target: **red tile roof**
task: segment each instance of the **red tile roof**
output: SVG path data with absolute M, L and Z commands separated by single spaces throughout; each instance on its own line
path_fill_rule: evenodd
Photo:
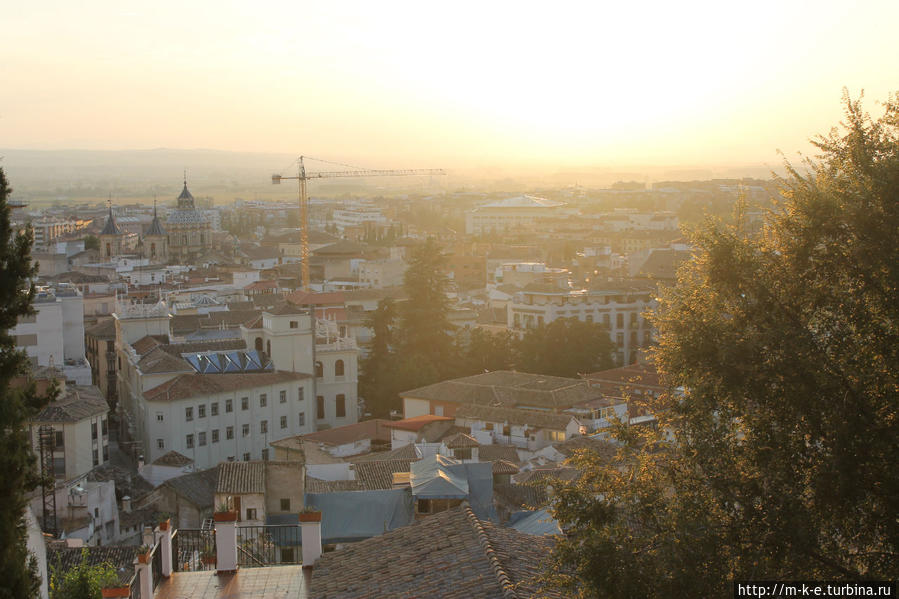
M 429 415 L 423 415 L 391 422 L 385 424 L 386 427 L 416 432 L 431 422 L 452 420 L 452 418 L 443 416 Z

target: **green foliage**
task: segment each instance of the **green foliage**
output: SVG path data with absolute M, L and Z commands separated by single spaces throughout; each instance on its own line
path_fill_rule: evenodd
M 730 227 L 710 220 L 693 235 L 698 258 L 680 273 L 677 285 L 663 293 L 655 323 L 660 331 L 655 361 L 671 387 L 687 389 L 684 394 L 665 394 L 651 405 L 665 434 L 620 430 L 627 443 L 611 465 L 594 455 L 581 455 L 574 461 L 587 472 L 580 481 L 557 491 L 556 515 L 570 534 L 557 548 L 553 579 L 585 597 L 728 596 L 732 579 L 895 579 L 899 573 L 899 480 L 894 471 L 899 459 L 899 249 L 899 98 L 890 98 L 883 118 L 873 122 L 857 103 L 847 99 L 845 128 L 814 140 L 821 153 L 804 174 L 789 166 L 790 176 L 782 182 L 782 199 L 759 235 L 745 233 L 739 213 Z
M 114 566 L 109 563 L 94 565 L 88 565 L 88 551 L 85 547 L 82 551 L 82 560 L 80 564 L 66 571 L 61 571 L 57 568 L 53 568 L 50 583 L 51 599 L 99 599 L 103 588 L 118 586 L 118 577 Z
M 0 488 L 0 581 L 0 597 L 20 599 L 35 596 L 39 587 L 34 557 L 27 552 L 25 524 L 22 517 L 27 503 L 25 494 L 37 486 L 39 478 L 34 466 L 35 461 L 31 451 L 27 423 L 46 404 L 47 398 L 37 396 L 33 384 L 24 388 L 12 386 L 14 378 L 27 374 L 29 362 L 25 352 L 17 349 L 10 331 L 17 323 L 19 317 L 34 313 L 32 306 L 34 287 L 30 280 L 37 274 L 30 255 L 33 239 L 31 230 L 21 232 L 12 230 L 7 199 L 11 192 L 4 173 L 0 168 L 0 470 L 5 478 Z
M 573 318 L 556 319 L 550 324 L 528 330 L 516 347 L 516 365 L 520 371 L 564 377 L 577 378 L 582 374 L 608 369 L 614 366 L 611 356 L 614 346 L 609 336 L 609 331 L 605 325 L 580 321 Z
M 471 375 L 489 371 L 513 369 L 514 363 L 514 346 L 515 340 L 511 331 L 503 331 L 495 333 L 488 332 L 476 327 L 465 335 L 461 333 L 457 335 L 457 352 L 459 356 L 459 376 Z
M 394 351 L 394 332 L 396 324 L 396 307 L 390 298 L 380 301 L 377 308 L 369 317 L 366 324 L 373 332 L 372 342 L 367 356 L 360 361 L 359 394 L 365 399 L 367 408 L 374 416 L 387 417 L 391 409 L 395 409 L 396 399 L 399 390 L 395 374 L 396 358 Z
M 98 237 L 92 235 L 88 235 L 83 238 L 84 244 L 84 250 L 94 249 L 98 250 L 100 249 L 100 245 Z

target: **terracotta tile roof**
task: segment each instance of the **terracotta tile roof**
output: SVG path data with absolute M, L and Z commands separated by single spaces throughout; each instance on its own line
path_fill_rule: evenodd
M 171 401 L 263 386 L 274 385 L 312 378 L 308 374 L 279 371 L 261 373 L 209 374 L 181 374 L 172 379 L 144 392 L 144 400 L 149 401 Z
M 497 460 L 493 462 L 493 474 L 518 474 L 520 470 L 517 465 L 508 461 L 504 460 Z
M 303 439 L 334 446 L 368 439 L 390 441 L 390 431 L 384 426 L 391 421 L 383 419 L 374 419 L 303 435 Z
M 256 281 L 245 286 L 243 289 L 252 291 L 257 290 L 262 290 L 277 289 L 277 282 L 273 280 L 263 280 L 261 281 Z
M 324 554 L 312 571 L 310 595 L 323 599 L 336 598 L 427 597 L 505 599 L 532 597 L 539 591 L 535 581 L 554 542 L 551 538 L 534 537 L 511 529 L 502 529 L 478 519 L 467 505 L 445 511 L 376 537 L 352 544 L 340 550 Z M 371 559 L 382 555 L 384 559 Z
M 364 490 L 370 490 L 389 489 L 393 488 L 393 474 L 399 472 L 410 472 L 412 462 L 418 461 L 418 457 L 414 459 L 397 459 L 378 461 L 363 462 L 355 464 L 356 480 Z
M 411 418 L 390 422 L 384 425 L 389 428 L 393 428 L 416 432 L 420 430 L 429 423 L 440 421 L 449 421 L 453 419 L 444 416 L 428 415 L 422 415 Z
M 176 451 L 172 450 L 161 456 L 152 462 L 153 465 L 176 467 L 184 466 L 193 463 L 193 460 Z
M 560 466 L 561 467 L 541 468 L 521 473 L 516 478 L 517 484 L 532 484 L 545 481 L 549 483 L 555 480 L 562 481 L 572 481 L 577 479 L 581 476 L 581 471 L 575 468 Z
M 94 386 L 83 386 L 67 385 L 65 394 L 47 405 L 33 420 L 40 422 L 76 422 L 88 418 L 102 415 L 108 413 L 109 406 L 98 388 Z
M 246 349 L 246 344 L 243 339 L 227 339 L 225 340 L 202 341 L 182 343 L 166 344 L 159 347 L 171 355 L 180 357 L 183 353 L 194 353 L 214 351 L 224 351 L 241 350 Z
M 346 460 L 354 463 L 358 463 L 372 461 L 382 461 L 396 459 L 416 460 L 420 458 L 415 448 L 414 442 L 389 451 L 374 452 L 357 456 L 352 456 Z
M 168 342 L 168 339 L 160 336 L 154 336 L 148 335 L 139 339 L 133 343 L 131 345 L 137 354 L 142 356 L 159 346 Z
M 345 296 L 343 292 L 316 293 L 301 291 L 296 291 L 286 296 L 286 299 L 294 304 L 306 306 L 311 305 L 317 306 L 344 305 L 345 301 Z
M 555 430 L 564 430 L 575 417 L 569 414 L 558 414 L 544 411 L 474 405 L 463 405 L 457 409 L 455 415 L 457 419 L 477 420 L 489 422 L 506 423 Z
M 480 445 L 476 439 L 465 433 L 458 432 L 448 437 L 443 439 L 443 442 L 447 448 L 453 449 L 458 448 L 466 448 L 477 447 Z
M 635 363 L 626 366 L 587 374 L 583 376 L 592 384 L 597 384 L 604 383 L 622 386 L 629 386 L 627 385 L 654 387 L 662 389 L 659 375 L 654 365 L 639 363 Z
M 458 404 L 498 405 L 509 407 L 526 406 L 549 409 L 564 409 L 602 396 L 601 392 L 588 386 L 584 380 L 508 371 L 496 371 L 445 381 L 399 393 L 401 397 L 450 402 Z
M 307 312 L 307 310 L 289 301 L 283 301 L 272 307 L 265 309 L 263 311 L 273 315 L 292 315 L 303 314 Z
M 493 444 L 491 445 L 481 445 L 478 450 L 479 461 L 492 461 L 503 460 L 514 463 L 518 463 L 520 459 L 514 446 L 506 445 Z
M 193 504 L 198 510 L 202 510 L 213 507 L 215 490 L 219 477 L 219 466 L 200 471 L 187 474 L 167 480 L 159 487 L 167 487 L 171 489 L 180 497 Z
M 146 353 L 138 362 L 137 366 L 140 371 L 145 374 L 171 373 L 184 372 L 193 372 L 193 368 L 182 358 L 174 356 L 163 350 L 162 346 L 157 346 Z
M 216 494 L 265 494 L 265 462 L 235 462 L 224 462 L 219 465 L 219 476 L 215 490 Z
M 111 317 L 99 319 L 96 323 L 85 329 L 85 334 L 100 339 L 116 338 L 116 332 L 115 319 Z

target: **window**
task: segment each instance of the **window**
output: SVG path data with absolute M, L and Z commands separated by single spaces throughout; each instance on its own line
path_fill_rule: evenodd
M 229 399 L 227 399 L 225 403 L 225 409 L 226 413 L 231 413 L 233 410 L 233 400 Z
M 95 422 L 91 423 L 91 436 L 92 440 L 96 440 L 98 437 L 97 424 L 98 423 Z
M 215 402 L 211 403 L 210 408 L 211 416 L 218 416 L 219 412 L 219 406 L 218 402 Z
M 250 461 L 250 454 L 251 453 L 247 452 L 243 454 L 243 461 Z
M 486 422 L 484 426 L 484 430 L 491 431 L 493 431 L 494 427 L 493 423 L 491 422 Z
M 510 426 L 507 424 L 503 426 L 503 430 L 502 434 L 507 437 L 511 436 L 511 430 Z
M 243 424 L 242 427 L 242 437 L 245 437 L 249 436 L 250 428 L 249 424 Z
M 245 411 L 246 410 L 248 409 L 248 397 L 242 397 L 241 400 L 241 409 Z
M 60 449 L 64 448 L 64 431 L 55 431 L 55 438 L 54 449 Z
M 624 314 L 622 313 L 617 313 L 616 316 L 616 328 L 623 328 L 624 324 Z
M 316 415 L 317 419 L 325 419 L 325 404 L 323 396 L 316 396 L 317 407 L 317 411 Z
M 546 435 L 549 440 L 555 442 L 560 442 L 565 440 L 565 432 L 561 431 L 547 430 Z
M 186 446 L 189 450 L 190 449 L 194 447 L 194 435 L 189 433 L 186 437 Z
M 234 428 L 233 426 L 229 426 L 227 427 L 226 428 L 226 440 L 230 440 L 234 438 Z
M 202 404 L 198 406 L 198 418 L 205 418 L 206 416 L 206 404 Z
M 246 511 L 246 519 L 249 520 L 256 520 L 257 509 L 253 508 L 247 508 Z M 249 454 L 244 454 L 247 455 Z
M 301 411 L 298 415 L 298 425 L 301 427 L 305 426 L 305 413 Z
M 159 422 L 163 422 L 164 420 L 164 414 L 160 412 L 157 412 L 156 415 L 156 420 Z
M 266 434 L 268 430 L 267 421 L 268 420 L 262 420 L 260 423 L 260 433 L 262 434 Z
M 198 442 L 199 446 L 205 446 L 207 441 L 207 436 L 205 431 L 198 433 Z
M 193 419 L 193 408 L 191 407 L 186 407 L 185 410 L 185 420 L 188 421 L 192 421 Z
M 303 401 L 304 399 L 304 389 L 303 387 L 299 387 L 298 390 L 298 401 Z
M 321 362 L 316 360 L 315 365 L 315 376 L 321 378 L 319 377 L 323 377 L 323 366 Z
M 260 394 L 259 399 L 260 407 L 266 407 L 267 403 L 267 395 L 265 394 Z
M 101 432 L 103 436 L 107 436 L 108 434 L 108 421 L 104 418 L 101 422 Z
M 233 456 L 228 456 L 227 459 L 228 462 L 233 462 L 235 461 L 235 457 Z
M 280 501 L 280 507 L 281 511 L 290 511 L 290 499 L 288 498 L 281 498 Z
M 345 368 L 343 360 L 337 360 L 335 363 L 335 376 L 344 376 L 345 370 Z
M 212 443 L 218 443 L 219 441 L 219 429 L 213 429 L 212 432 L 211 439 Z
M 286 390 L 281 390 L 279 393 L 279 400 L 281 404 L 286 403 L 287 399 L 286 394 Z
M 280 419 L 280 428 L 282 429 L 286 429 L 287 427 L 287 416 L 281 416 Z
M 608 327 L 610 323 L 610 314 L 606 313 L 602 315 L 602 323 Z
M 298 327 L 298 321 L 290 321 L 289 326 L 290 329 L 297 329 Z
M 160 438 L 158 438 L 157 441 L 157 448 L 160 449 L 160 450 L 165 448 L 165 446 L 164 439 Z
M 269 449 L 267 448 L 262 450 L 261 454 L 263 462 L 264 461 L 268 461 L 269 459 Z
M 336 397 L 336 417 L 346 417 L 346 399 L 344 394 L 338 394 Z

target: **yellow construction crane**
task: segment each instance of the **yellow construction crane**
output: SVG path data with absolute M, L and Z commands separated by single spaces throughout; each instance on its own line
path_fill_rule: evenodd
M 307 173 L 305 169 L 304 158 L 320 162 L 350 166 L 309 157 L 299 156 L 297 176 L 285 177 L 279 174 L 272 174 L 272 184 L 280 184 L 282 180 L 298 180 L 298 197 L 300 213 L 301 227 L 302 285 L 304 291 L 309 291 L 310 277 L 309 260 L 308 221 L 308 208 L 307 181 L 311 179 L 346 177 L 401 176 L 426 175 L 446 175 L 445 171 L 441 169 L 405 169 L 383 170 L 368 170 L 362 169 L 343 171 L 330 171 Z

